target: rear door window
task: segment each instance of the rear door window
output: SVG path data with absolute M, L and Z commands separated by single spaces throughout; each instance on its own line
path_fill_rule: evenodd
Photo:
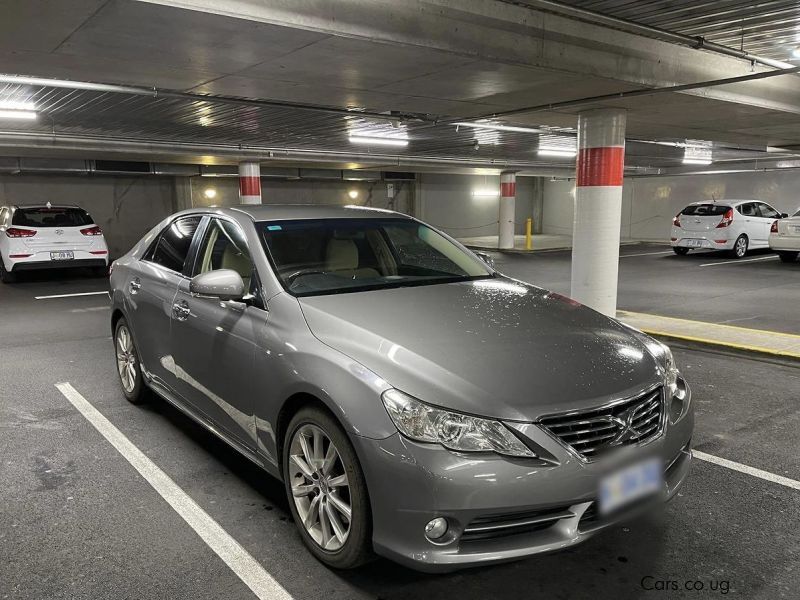
M 14 212 L 12 219 L 12 225 L 41 228 L 54 227 L 80 227 L 95 224 L 91 217 L 85 210 L 74 207 L 33 207 L 29 208 L 21 207 Z
M 178 219 L 163 230 L 157 241 L 144 259 L 169 269 L 178 272 L 182 272 L 195 234 L 201 221 L 202 216 L 191 216 Z
M 760 216 L 756 207 L 756 203 L 746 203 L 741 205 L 736 209 L 744 216 Z
M 696 216 L 723 216 L 730 208 L 730 206 L 711 203 L 701 204 L 687 206 L 682 212 L 683 215 Z

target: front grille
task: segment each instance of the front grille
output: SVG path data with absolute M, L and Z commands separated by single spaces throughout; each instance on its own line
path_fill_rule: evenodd
M 478 517 L 470 522 L 461 536 L 461 540 L 466 542 L 482 540 L 495 539 L 512 535 L 537 532 L 549 528 L 561 519 L 575 517 L 574 513 L 569 510 L 569 506 L 535 511 Z
M 587 460 L 591 460 L 605 451 L 622 446 L 643 443 L 656 437 L 662 432 L 665 416 L 662 388 L 660 387 L 640 396 L 597 409 L 550 416 L 540 419 L 539 423 L 568 447 Z

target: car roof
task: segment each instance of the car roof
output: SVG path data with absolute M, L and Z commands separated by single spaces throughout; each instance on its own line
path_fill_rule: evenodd
M 692 206 L 710 204 L 728 205 L 736 207 L 744 203 L 753 202 L 764 202 L 763 200 L 751 199 L 720 199 L 716 200 L 710 200 L 694 202 L 689 204 L 688 206 Z
M 10 208 L 17 209 L 44 208 L 48 208 L 47 203 L 42 203 L 40 204 L 11 205 Z M 81 207 L 76 205 L 62 204 L 53 204 L 51 203 L 49 208 L 60 209 L 61 208 L 69 208 L 85 210 Z
M 355 218 L 411 218 L 401 213 L 388 210 L 362 206 L 350 205 L 346 206 L 301 204 L 264 204 L 260 205 L 240 205 L 219 209 L 223 212 L 231 211 L 248 215 L 255 221 L 284 220 Z

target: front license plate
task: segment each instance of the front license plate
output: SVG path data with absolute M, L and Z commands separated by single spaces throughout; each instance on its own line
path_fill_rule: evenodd
M 50 252 L 51 260 L 70 260 L 74 259 L 74 255 L 73 251 L 57 251 L 55 252 Z
M 599 496 L 599 509 L 601 513 L 606 514 L 624 506 L 636 500 L 656 493 L 663 488 L 663 470 L 659 459 L 651 459 L 646 461 L 634 464 L 603 478 L 600 483 Z

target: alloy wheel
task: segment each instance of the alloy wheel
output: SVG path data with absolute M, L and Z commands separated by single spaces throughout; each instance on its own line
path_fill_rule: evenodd
M 128 393 L 132 393 L 136 384 L 136 379 L 137 359 L 130 332 L 125 325 L 121 325 L 117 330 L 116 341 L 116 351 L 118 370 L 123 388 Z
M 740 258 L 745 256 L 747 249 L 747 239 L 741 235 L 735 242 L 735 252 L 736 256 Z
M 305 424 L 296 430 L 290 443 L 289 470 L 288 476 L 296 509 L 304 529 L 319 547 L 326 551 L 334 552 L 342 548 L 349 536 L 352 521 L 351 494 L 344 463 L 338 450 L 324 430 L 314 424 Z

